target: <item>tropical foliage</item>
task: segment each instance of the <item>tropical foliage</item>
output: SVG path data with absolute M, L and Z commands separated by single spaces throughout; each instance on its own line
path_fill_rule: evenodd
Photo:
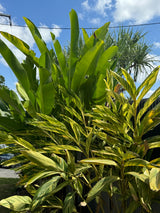
M 54 49 L 48 49 L 35 25 L 29 20 L 24 18 L 40 51 L 41 55 L 39 59 L 28 45 L 14 36 L 4 32 L 0 33 L 26 55 L 26 60 L 21 64 L 4 42 L 0 40 L 0 52 L 18 79 L 17 90 L 22 100 L 12 91 L 5 87 L 0 88 L 0 96 L 5 107 L 0 114 L 0 142 L 7 145 L 6 149 L 1 149 L 0 153 L 12 153 L 16 156 L 2 164 L 8 166 L 16 166 L 15 170 L 20 171 L 20 184 L 29 192 L 25 196 L 15 195 L 0 201 L 0 205 L 10 209 L 14 212 L 60 212 L 67 213 L 87 211 L 92 212 L 105 212 L 106 208 L 110 211 L 133 213 L 137 208 L 147 212 L 152 212 L 152 203 L 156 200 L 159 190 L 160 158 L 150 160 L 149 155 L 150 151 L 160 146 L 160 135 L 144 139 L 145 134 L 160 123 L 160 104 L 149 110 L 150 105 L 160 96 L 160 87 L 155 91 L 146 102 L 143 108 L 138 111 L 138 107 L 142 99 L 154 84 L 157 78 L 159 67 L 155 68 L 137 89 L 134 81 L 125 69 L 121 69 L 123 77 L 114 71 L 114 57 L 117 51 L 117 47 L 113 46 L 105 50 L 104 40 L 108 29 L 108 23 L 95 31 L 94 35 L 90 36 L 83 29 L 83 37 L 85 44 L 81 54 L 77 53 L 77 48 L 79 36 L 79 30 L 76 12 L 73 9 L 70 13 L 71 27 L 71 41 L 69 57 L 65 57 L 64 51 L 52 33 Z M 121 93 L 117 93 L 120 84 L 128 93 L 129 99 Z M 110 200 L 107 208 L 105 204 L 107 199 Z M 38 71 L 39 79 L 36 78 Z
M 118 46 L 118 52 L 115 57 L 116 61 L 116 68 L 117 70 L 121 68 L 122 67 L 127 70 L 129 74 L 133 74 L 134 81 L 137 81 L 137 78 L 140 73 L 145 73 L 149 72 L 146 70 L 150 70 L 153 69 L 153 64 L 155 60 L 156 62 L 156 58 L 151 55 L 151 45 L 150 45 L 145 41 L 145 37 L 146 33 L 144 33 L 141 31 L 136 31 L 132 28 L 130 28 L 126 29 L 122 27 L 112 33 L 108 32 L 106 37 L 105 40 L 105 44 L 106 48 L 110 47 L 110 46 L 114 45 Z

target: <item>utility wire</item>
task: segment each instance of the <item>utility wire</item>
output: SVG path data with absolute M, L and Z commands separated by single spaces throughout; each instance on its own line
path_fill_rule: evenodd
M 147 26 L 160 25 L 160 22 L 155 22 L 151 23 L 137 24 L 129 25 L 125 25 L 113 26 L 109 26 L 109 28 L 123 28 L 136 27 Z M 53 27 L 41 26 L 36 28 L 41 29 L 47 29 L 51 30 L 56 29 L 66 30 L 70 30 L 72 28 L 68 27 Z M 100 27 L 83 27 L 85 28 L 80 27 L 79 29 L 83 29 L 90 30 L 97 29 Z M 27 26 L 21 25 L 20 25 L 13 24 L 9 26 L 16 27 L 27 28 Z M 2 25 L 3 26 L 8 26 L 10 25 L 6 24 L 1 23 L 0 26 Z

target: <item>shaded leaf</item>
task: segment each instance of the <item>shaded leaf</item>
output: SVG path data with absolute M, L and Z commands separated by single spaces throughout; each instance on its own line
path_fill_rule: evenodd
M 30 210 L 30 208 L 32 201 L 30 197 L 28 196 L 20 196 L 14 195 L 16 196 L 12 196 L 7 198 L 0 201 L 0 205 L 16 212 L 19 212 L 26 211 Z

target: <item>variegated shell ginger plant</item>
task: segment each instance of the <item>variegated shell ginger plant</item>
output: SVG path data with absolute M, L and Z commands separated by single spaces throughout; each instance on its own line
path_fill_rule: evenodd
M 142 83 L 137 89 L 132 77 L 128 74 L 126 70 L 122 69 L 123 77 L 112 71 L 107 72 L 107 77 L 105 81 L 107 92 L 107 106 L 97 105 L 89 116 L 93 119 L 92 123 L 95 127 L 97 137 L 99 137 L 103 142 L 102 150 L 92 149 L 92 158 L 85 159 L 80 161 L 88 165 L 97 164 L 101 170 L 102 177 L 95 185 L 87 195 L 99 194 L 103 191 L 107 191 L 110 197 L 112 205 L 111 206 L 112 211 L 129 213 L 134 212 L 138 209 L 144 209 L 141 211 L 152 212 L 152 204 L 160 200 L 159 194 L 160 190 L 160 153 L 158 158 L 154 157 L 153 149 L 160 148 L 160 134 L 147 137 L 148 133 L 160 124 L 160 102 L 157 104 L 152 104 L 157 100 L 159 100 L 160 92 L 160 87 L 156 89 L 150 97 L 146 99 L 144 106 L 140 108 L 141 101 L 157 80 L 158 73 L 160 67 L 156 67 L 151 73 Z M 112 176 L 117 177 L 117 179 L 114 184 L 106 187 L 107 178 Z M 123 88 L 124 93 L 116 93 L 115 78 L 120 86 Z M 99 196 L 99 199 L 103 201 L 104 197 Z M 152 159 L 150 157 L 152 152 Z

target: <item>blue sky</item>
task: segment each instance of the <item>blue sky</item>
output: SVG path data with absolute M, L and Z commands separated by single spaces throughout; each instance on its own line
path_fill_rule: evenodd
M 159 22 L 160 18 L 160 0 L 88 0 L 49 0 L 45 1 L 39 0 L 29 0 L 25 1 L 15 0 L 0 0 L 0 13 L 10 14 L 13 25 L 25 25 L 23 18 L 23 16 L 32 20 L 36 26 L 55 27 L 65 28 L 70 26 L 69 13 L 72 8 L 76 10 L 79 18 L 79 23 L 80 27 L 92 27 L 90 28 L 99 27 L 110 20 L 112 26 L 127 25 Z M 143 30 L 143 32 L 147 32 L 146 39 L 147 43 L 153 45 L 151 55 L 155 55 L 156 59 L 160 60 L 160 25 L 148 25 L 150 26 L 137 27 L 133 29 Z M 8 19 L 0 16 L 0 31 L 6 31 L 17 36 L 29 44 L 32 49 L 35 49 L 35 44 L 27 28 L 16 27 L 3 24 L 8 24 Z M 0 75 L 4 76 L 6 80 L 6 85 L 12 89 L 15 89 L 16 79 L 13 73 L 5 63 L 0 55 Z M 53 31 L 63 47 L 67 45 L 70 37 L 69 30 L 59 29 Z M 41 30 L 40 31 L 44 40 L 50 45 L 51 45 L 50 29 Z M 25 57 L 14 47 L 10 43 L 6 41 L 7 44 L 21 62 Z M 156 84 L 150 92 L 151 94 L 160 84 L 160 74 L 159 79 Z M 138 79 L 139 83 L 146 77 L 142 74 Z M 156 65 L 160 64 L 158 61 Z M 0 39 L 3 39 L 1 35 Z

